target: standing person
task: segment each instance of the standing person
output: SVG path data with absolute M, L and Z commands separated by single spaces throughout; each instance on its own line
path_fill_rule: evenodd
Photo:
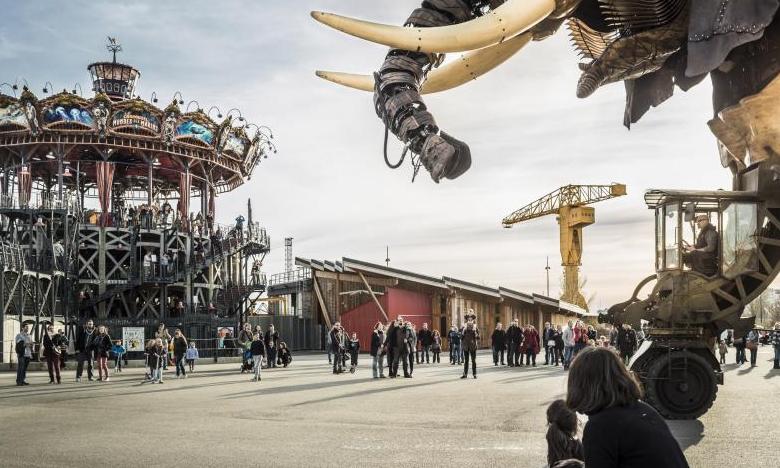
M 718 341 L 718 345 L 717 345 L 719 353 L 720 359 L 720 364 L 726 364 L 726 355 L 728 351 L 728 347 L 723 339 L 719 339 Z
M 553 334 L 553 340 L 555 344 L 554 348 L 555 362 L 555 366 L 559 366 L 559 361 L 562 365 L 564 362 L 563 358 L 564 346 L 563 337 L 563 333 L 561 325 L 557 325 Z
M 199 357 L 199 353 L 195 341 L 190 341 L 186 354 L 185 358 L 187 362 L 189 369 L 190 373 L 194 372 L 195 363 Z
M 250 372 L 253 368 L 253 361 L 250 349 L 253 338 L 252 328 L 250 323 L 246 322 L 243 325 L 237 336 L 236 342 L 241 353 L 242 359 L 241 373 Z
M 572 353 L 574 357 L 583 349 L 587 346 L 588 340 L 587 329 L 582 321 L 578 320 L 575 322 L 574 335 L 575 343 L 574 348 Z
M 93 340 L 96 334 L 93 320 L 89 319 L 86 323 L 82 330 L 77 334 L 75 342 L 75 350 L 77 354 L 77 360 L 76 381 L 81 382 L 84 364 L 87 363 L 87 373 L 89 382 L 93 380 L 93 359 L 94 355 Z
M 369 353 L 372 358 L 372 374 L 374 379 L 381 378 L 385 378 L 384 374 L 383 363 L 382 349 L 384 345 L 384 328 L 382 322 L 377 322 L 372 333 Z
M 433 333 L 429 330 L 428 323 L 423 323 L 422 328 L 418 335 L 418 339 L 422 347 L 420 359 L 421 364 L 424 358 L 426 364 L 430 364 L 430 353 L 431 347 L 433 343 Z
M 551 364 L 554 359 L 554 343 L 552 340 L 552 336 L 554 332 L 554 328 L 551 326 L 550 322 L 546 322 L 542 331 L 541 338 L 545 353 L 545 365 Z
M 393 368 L 397 376 L 398 364 L 400 360 L 404 373 L 404 378 L 410 378 L 408 365 L 409 359 L 409 349 L 408 342 L 409 334 L 408 329 L 404 321 L 403 317 L 399 316 L 397 323 L 397 331 L 395 334 L 395 345 L 393 363 Z
M 343 367 L 341 356 L 343 345 L 341 342 L 341 331 L 339 322 L 335 322 L 329 333 L 333 356 L 333 374 L 338 374 L 343 372 Z
M 440 333 L 438 330 L 434 330 L 432 336 L 433 341 L 431 347 L 432 355 L 432 363 L 440 363 L 441 343 L 442 341 Z
M 564 360 L 563 364 L 564 370 L 568 370 L 571 362 L 573 349 L 575 344 L 574 331 L 574 325 L 573 321 L 569 320 L 566 327 L 562 333 L 562 339 L 564 346 Z
M 114 356 L 115 366 L 113 371 L 121 373 L 122 371 L 122 360 L 126 353 L 126 349 L 123 345 L 123 340 L 116 340 L 112 347 L 111 351 Z
M 277 353 L 279 341 L 280 340 L 279 333 L 275 329 L 274 325 L 270 324 L 266 332 L 265 337 L 265 341 L 267 348 L 267 366 L 275 368 L 277 367 Z
M 528 325 L 524 333 L 524 344 L 526 352 L 526 365 L 531 365 L 536 368 L 535 358 L 540 351 L 540 337 L 538 332 L 533 325 Z
M 32 353 L 33 343 L 30 334 L 30 324 L 24 324 L 21 328 L 20 332 L 16 335 L 14 342 L 17 359 L 17 368 L 16 385 L 19 386 L 30 385 L 26 380 L 26 375 L 28 364 L 32 357 Z
M 350 373 L 355 373 L 358 363 L 358 356 L 360 349 L 360 345 L 357 333 L 353 332 L 347 346 L 350 356 Z
M 507 351 L 507 359 L 509 367 L 514 367 L 518 365 L 518 351 L 521 340 L 520 338 L 521 334 L 517 319 L 513 319 L 506 331 L 506 339 L 508 348 Z
M 167 353 L 169 343 L 172 338 L 166 327 L 164 323 L 159 323 L 157 331 L 155 333 L 155 339 L 160 339 L 163 347 L 163 355 L 162 366 L 163 370 L 167 370 L 168 360 L 168 351 Z
M 147 350 L 147 362 L 150 369 L 150 377 L 151 383 L 163 384 L 163 362 L 166 358 L 167 352 L 163 346 L 162 338 L 157 338 L 150 341 Z
M 566 405 L 569 409 L 589 416 L 583 432 L 584 463 L 586 467 L 643 467 L 688 468 L 687 461 L 664 419 L 650 406 L 642 401 L 642 391 L 639 384 L 616 353 L 606 348 L 585 348 L 572 363 L 568 377 Z
M 467 378 L 469 363 L 471 359 L 473 379 L 476 379 L 476 357 L 477 343 L 480 337 L 478 329 L 474 320 L 477 316 L 469 314 L 466 318 L 467 322 L 464 328 L 462 340 L 464 355 L 464 372 L 461 379 Z M 473 312 L 470 309 L 469 312 Z
M 758 351 L 759 338 L 760 336 L 758 331 L 752 328 L 749 332 L 746 338 L 746 346 L 750 353 L 750 367 L 756 367 L 756 363 Z
M 774 329 L 770 332 L 770 342 L 773 346 L 774 354 L 773 369 L 780 369 L 780 322 L 776 322 L 774 325 Z
M 409 367 L 408 378 L 412 378 L 414 366 L 414 360 L 412 356 L 413 351 L 416 354 L 417 336 L 414 324 L 410 320 L 405 323 L 407 341 L 408 353 L 408 359 Z
M 635 342 L 632 334 L 628 324 L 622 324 L 622 325 L 618 333 L 617 343 L 620 356 L 626 364 L 629 362 L 633 354 L 635 347 Z
M 250 346 L 249 352 L 250 352 L 252 359 L 254 372 L 254 376 L 252 380 L 256 382 L 261 380 L 261 374 L 262 362 L 266 355 L 266 347 L 259 333 L 254 333 Z
M 332 364 L 332 356 L 333 352 L 332 347 L 332 337 L 330 332 L 329 330 L 327 334 L 326 332 L 326 346 L 327 350 L 328 362 L 330 364 Z
M 57 335 L 54 334 L 54 327 L 50 324 L 46 324 L 45 333 L 43 338 L 44 356 L 46 360 L 48 373 L 50 378 L 50 384 L 61 384 L 61 376 L 60 371 L 61 357 L 60 359 L 61 350 L 55 341 Z
M 103 325 L 98 326 L 98 332 L 93 341 L 93 345 L 97 361 L 98 369 L 98 381 L 109 381 L 108 365 L 107 364 L 108 360 L 113 344 L 111 338 L 107 332 L 107 328 Z
M 503 329 L 502 323 L 498 322 L 491 336 L 491 345 L 493 356 L 494 366 L 499 366 L 499 354 L 500 356 L 500 364 L 505 366 L 504 358 L 504 354 L 506 342 L 506 333 Z
M 177 379 L 180 378 L 180 372 L 181 374 L 181 378 L 187 378 L 186 372 L 184 364 L 185 357 L 188 347 L 187 341 L 181 330 L 177 328 L 174 333 L 173 344 L 174 359 L 176 366 L 176 375 Z
M 399 331 L 398 326 L 398 320 L 392 320 L 387 325 L 387 330 L 385 333 L 385 353 L 387 357 L 387 373 L 391 379 L 394 379 L 398 371 L 398 349 L 396 345 L 398 341 L 398 335 Z
M 736 353 L 736 362 L 739 366 L 746 362 L 745 352 L 746 344 L 746 334 L 741 337 L 735 338 L 733 341 L 733 345 L 735 349 Z
M 448 335 L 450 363 L 452 365 L 460 364 L 459 355 L 460 357 L 461 336 L 456 326 L 452 325 Z
M 67 350 L 69 345 L 69 341 L 62 329 L 58 329 L 56 335 L 52 339 L 55 345 L 60 351 L 60 369 L 64 371 L 67 358 Z

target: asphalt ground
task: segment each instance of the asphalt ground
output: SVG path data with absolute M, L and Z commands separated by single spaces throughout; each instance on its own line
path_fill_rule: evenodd
M 479 353 L 478 379 L 460 380 L 462 370 L 446 363 L 416 366 L 413 379 L 372 380 L 368 355 L 362 355 L 356 374 L 333 375 L 324 354 L 297 354 L 291 368 L 264 370 L 262 382 L 254 383 L 233 364 L 200 364 L 189 379 L 176 380 L 170 366 L 163 385 L 142 384 L 143 370 L 134 368 L 112 376 L 111 382 L 74 382 L 74 367 L 66 370 L 63 385 L 49 385 L 47 373 L 35 372 L 28 375 L 29 387 L 16 387 L 14 372 L 0 373 L 0 467 L 165 467 L 180 466 L 201 467 L 286 466 L 290 467 L 437 466 L 490 466 L 543 467 L 546 460 L 544 409 L 551 401 L 565 394 L 565 373 L 559 368 L 541 365 L 536 368 L 495 368 L 488 353 Z M 771 371 L 771 348 L 761 348 L 757 369 L 727 364 L 725 379 L 713 408 L 698 421 L 669 421 L 692 467 L 780 466 L 777 455 L 780 371 Z

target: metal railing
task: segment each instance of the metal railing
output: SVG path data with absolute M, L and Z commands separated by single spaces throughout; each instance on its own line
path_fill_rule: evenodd
M 278 273 L 271 275 L 268 285 L 270 286 L 295 282 L 304 280 L 311 279 L 311 270 L 308 268 L 300 268 L 295 270 L 286 272 Z
M 0 195 L 0 208 L 7 209 L 31 209 L 54 210 L 64 210 L 71 214 L 79 211 L 79 205 L 78 198 L 72 195 L 66 195 L 61 198 L 55 194 L 34 193 L 27 199 L 14 195 Z

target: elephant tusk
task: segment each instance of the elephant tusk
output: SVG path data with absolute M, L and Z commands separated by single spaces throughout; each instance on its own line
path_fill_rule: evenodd
M 527 31 L 551 14 L 556 8 L 555 0 L 508 0 L 500 6 L 484 15 L 462 23 L 452 25 L 435 27 L 406 27 L 387 25 L 346 17 L 330 13 L 314 11 L 311 14 L 314 19 L 328 26 L 346 33 L 369 41 L 404 50 L 432 53 L 465 52 L 490 46 Z
M 532 39 L 532 33 L 523 33 L 499 44 L 463 54 L 460 58 L 433 70 L 429 73 L 421 88 L 421 94 L 430 94 L 455 88 L 476 79 L 500 65 L 514 55 Z M 374 77 L 370 75 L 355 74 L 329 71 L 316 71 L 317 76 L 337 84 L 363 91 L 374 92 Z

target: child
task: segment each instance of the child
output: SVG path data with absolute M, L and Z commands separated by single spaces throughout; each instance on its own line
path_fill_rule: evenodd
M 185 358 L 187 363 L 189 367 L 189 371 L 192 372 L 194 371 L 194 366 L 195 362 L 199 357 L 198 349 L 196 348 L 196 344 L 194 340 L 189 342 L 189 346 L 186 352 Z
M 114 367 L 115 372 L 122 372 L 122 360 L 126 352 L 125 348 L 122 340 L 117 340 L 112 347 L 112 353 L 114 354 L 115 364 L 115 369 Z
M 728 351 L 728 348 L 725 341 L 723 340 L 719 340 L 718 345 L 718 349 L 720 357 L 720 364 L 726 364 L 726 360 L 725 357 Z
M 265 345 L 259 333 L 253 333 L 252 339 L 249 350 L 253 362 L 254 378 L 249 380 L 257 382 L 261 380 L 260 374 L 262 366 L 262 362 L 266 355 Z
M 431 349 L 433 354 L 433 358 L 432 363 L 440 363 L 441 341 L 440 331 L 434 329 L 433 334 L 433 343 Z
M 360 348 L 359 341 L 355 332 L 353 332 L 350 340 L 348 344 L 348 352 L 349 350 L 351 360 L 350 373 L 355 373 L 358 362 L 358 355 Z
M 154 358 L 153 357 L 154 349 L 156 342 L 154 339 L 150 339 L 146 344 L 144 349 L 145 365 L 145 375 L 144 382 L 151 382 L 153 377 L 153 368 L 152 366 Z
M 554 401 L 547 409 L 547 417 L 548 429 L 546 435 L 548 450 L 547 460 L 550 467 L 554 466 L 557 462 L 570 459 L 583 460 L 584 456 L 582 442 L 575 437 L 577 432 L 577 418 L 576 413 L 567 408 L 564 401 L 559 399 Z
M 285 369 L 292 361 L 292 357 L 288 347 L 285 342 L 280 342 L 279 347 L 278 354 L 278 358 Z
M 167 351 L 164 346 L 161 338 L 157 338 L 154 342 L 154 344 L 151 348 L 149 361 L 150 365 L 152 379 L 151 380 L 152 383 L 156 383 L 163 384 L 163 366 L 167 357 Z

